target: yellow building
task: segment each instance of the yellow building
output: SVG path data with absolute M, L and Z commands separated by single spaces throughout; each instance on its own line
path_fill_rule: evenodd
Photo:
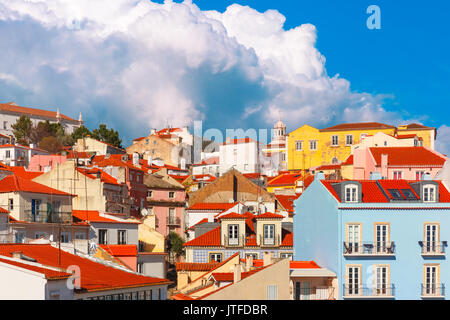
M 393 136 L 415 134 L 423 139 L 423 145 L 434 150 L 435 128 L 427 127 L 415 124 L 401 126 L 398 128 L 390 125 L 374 122 L 366 123 L 350 123 L 342 124 L 322 129 L 318 129 L 308 125 L 305 125 L 288 134 L 287 143 L 288 170 L 303 170 L 329 164 L 338 164 L 344 162 L 351 155 L 352 146 L 361 142 L 364 137 L 373 135 L 380 132 Z

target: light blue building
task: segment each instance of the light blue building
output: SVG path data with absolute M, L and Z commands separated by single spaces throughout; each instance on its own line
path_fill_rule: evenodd
M 294 259 L 303 261 L 312 260 L 336 273 L 338 283 L 339 299 L 447 299 L 445 286 L 450 283 L 450 265 L 446 252 L 447 242 L 450 238 L 450 193 L 440 181 L 431 181 L 426 174 L 424 180 L 412 182 L 403 180 L 381 180 L 377 174 L 373 174 L 370 181 L 325 181 L 323 173 L 317 173 L 315 180 L 295 202 L 294 233 Z

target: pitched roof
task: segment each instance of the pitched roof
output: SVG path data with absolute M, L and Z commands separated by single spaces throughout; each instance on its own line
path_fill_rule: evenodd
M 444 165 L 446 159 L 443 155 L 441 156 L 434 152 L 424 147 L 371 147 L 369 149 L 374 158 L 378 167 L 381 165 L 382 154 L 388 154 L 388 166 L 436 166 L 440 167 Z
M 421 124 L 415 123 L 411 123 L 413 124 L 403 125 L 399 126 L 398 130 L 400 131 L 407 130 L 420 130 L 431 129 L 435 130 L 435 128 L 433 127 L 428 127 Z
M 71 194 L 55 189 L 46 186 L 28 179 L 23 178 L 19 176 L 13 175 L 9 175 L 0 180 L 0 193 L 13 192 L 25 192 L 45 194 L 55 195 L 72 196 Z
M 320 269 L 320 267 L 316 262 L 312 261 L 290 261 L 290 269 Z
M 8 168 L 15 174 L 13 175 L 15 175 L 25 179 L 31 180 L 43 174 L 44 174 L 44 172 L 36 171 L 27 171 L 24 167 L 20 166 L 12 166 Z
M 239 203 L 197 203 L 188 208 L 188 210 L 196 210 L 200 211 L 203 210 L 216 211 L 220 211 L 222 212 L 230 209 Z
M 57 113 L 58 112 L 39 109 L 24 107 L 19 106 L 13 103 L 14 102 L 11 102 L 7 103 L 1 103 L 0 106 L 0 110 L 2 111 L 6 111 L 18 114 L 31 116 L 37 116 L 54 119 L 55 121 L 57 118 Z M 78 121 L 65 115 L 61 113 L 60 114 L 60 118 L 69 121 L 78 123 Z
M 8 264 L 35 272 L 39 273 L 45 276 L 46 279 L 51 280 L 55 280 L 66 279 L 72 276 L 72 274 L 67 272 L 59 271 L 52 268 L 41 265 L 27 263 L 18 261 L 15 258 L 14 260 L 10 259 L 0 258 L 0 262 Z
M 221 230 L 220 226 L 216 228 L 207 232 L 202 235 L 191 240 L 183 244 L 183 246 L 207 247 L 210 246 L 221 246 L 221 241 L 220 236 Z
M 138 253 L 136 245 L 101 245 L 99 246 L 110 254 L 110 255 L 115 256 L 137 256 Z
M 99 211 L 81 210 L 72 210 L 72 213 L 74 220 L 84 221 L 98 223 L 104 223 L 127 224 L 140 224 L 140 222 L 134 221 L 128 221 L 123 219 L 117 218 L 114 219 L 113 217 L 109 218 L 108 216 L 102 215 Z
M 218 262 L 202 263 L 193 263 L 177 262 L 176 265 L 176 270 L 179 271 L 196 271 L 200 272 L 204 271 L 205 272 L 210 271 L 216 267 L 219 263 Z
M 121 185 L 116 179 L 107 173 L 102 170 L 98 168 L 81 168 L 79 167 L 75 169 L 82 174 L 90 178 L 91 179 L 96 179 L 100 178 L 100 181 L 108 184 L 115 185 Z M 100 176 L 98 178 L 97 174 L 98 175 Z
M 74 255 L 62 250 L 60 250 L 48 244 L 2 244 L 0 247 L 0 255 L 11 257 L 13 252 L 21 252 L 26 255 L 37 260 L 37 262 L 48 266 L 59 267 L 66 269 L 70 266 L 77 265 L 80 269 L 81 291 L 95 291 L 125 288 L 130 288 L 155 285 L 170 284 L 169 280 L 165 279 L 149 277 L 121 270 L 92 260 L 78 255 Z
M 335 131 L 341 131 L 360 130 L 367 130 L 388 129 L 395 129 L 395 127 L 390 125 L 385 124 L 376 122 L 366 122 L 364 123 L 346 123 L 333 126 L 319 130 L 320 132 Z
M 265 213 L 261 214 L 255 216 L 255 219 L 282 219 L 285 217 L 281 215 L 268 212 Z
M 354 161 L 354 157 L 352 153 L 341 165 L 341 166 L 344 165 L 353 165 Z
M 208 158 L 199 163 L 194 164 L 191 166 L 195 167 L 195 166 L 212 165 L 219 164 L 219 157 L 212 157 Z
M 336 170 L 341 169 L 341 165 L 324 165 L 320 166 L 315 169 L 316 171 L 331 170 Z
M 295 185 L 297 181 L 303 179 L 303 177 L 301 173 L 284 173 L 268 181 L 268 186 L 272 187 L 277 186 L 288 186 Z
M 275 196 L 276 198 L 283 207 L 284 208 L 290 213 L 294 213 L 294 201 L 299 198 L 301 194 L 291 195 L 278 195 L 276 194 Z
M 241 214 L 240 214 L 233 212 L 231 213 L 230 213 L 226 215 L 220 217 L 219 219 L 247 219 L 247 217 Z

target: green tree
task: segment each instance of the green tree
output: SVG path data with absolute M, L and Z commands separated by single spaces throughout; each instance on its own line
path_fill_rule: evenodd
M 44 137 L 39 143 L 39 148 L 40 148 L 47 151 L 51 153 L 57 153 L 63 150 L 63 147 L 56 137 L 52 136 L 47 136 L 49 137 Z
M 123 140 L 120 139 L 118 131 L 116 131 L 113 129 L 107 129 L 106 125 L 101 123 L 98 129 L 94 129 L 92 133 L 92 138 L 101 141 L 108 143 L 116 147 L 121 148 L 122 148 L 121 144 Z
M 31 136 L 33 128 L 33 126 L 30 118 L 26 116 L 21 116 L 16 122 L 16 123 L 11 126 L 13 130 L 13 133 L 17 142 L 17 143 L 28 146 L 32 141 Z
M 92 134 L 90 130 L 86 127 L 83 125 L 82 125 L 76 129 L 72 134 L 72 138 L 75 142 L 79 139 L 83 138 L 87 136 L 92 136 Z
M 170 253 L 171 257 L 177 258 L 184 255 L 184 249 L 183 247 L 184 241 L 177 233 L 172 231 L 173 232 L 170 232 L 168 236 L 167 243 L 168 252 Z

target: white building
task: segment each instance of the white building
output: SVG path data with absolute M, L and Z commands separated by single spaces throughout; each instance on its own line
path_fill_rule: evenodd
M 220 172 L 219 156 L 216 157 L 208 158 L 199 163 L 191 165 L 192 171 L 192 175 L 204 175 L 208 174 L 214 176 L 219 176 Z
M 219 160 L 220 166 L 219 173 L 222 175 L 231 169 L 235 169 L 244 174 L 249 173 L 261 173 L 260 160 L 261 143 L 250 138 L 236 139 L 227 138 L 225 142 L 220 147 L 220 153 Z
M 29 117 L 34 125 L 47 120 L 51 123 L 61 123 L 66 133 L 70 134 L 83 124 L 82 116 L 80 112 L 78 121 L 59 112 L 58 108 L 56 112 L 46 110 L 31 108 L 18 106 L 13 102 L 8 103 L 0 103 L 0 134 L 11 136 L 13 136 L 13 130 L 11 126 L 16 123 L 21 116 L 25 116 Z
M 7 144 L 3 144 L 5 145 L 0 145 L 0 161 L 9 166 L 17 166 L 28 167 L 31 157 L 35 155 L 51 155 L 48 151 L 36 148 L 32 143 L 30 147 L 19 145 Z

